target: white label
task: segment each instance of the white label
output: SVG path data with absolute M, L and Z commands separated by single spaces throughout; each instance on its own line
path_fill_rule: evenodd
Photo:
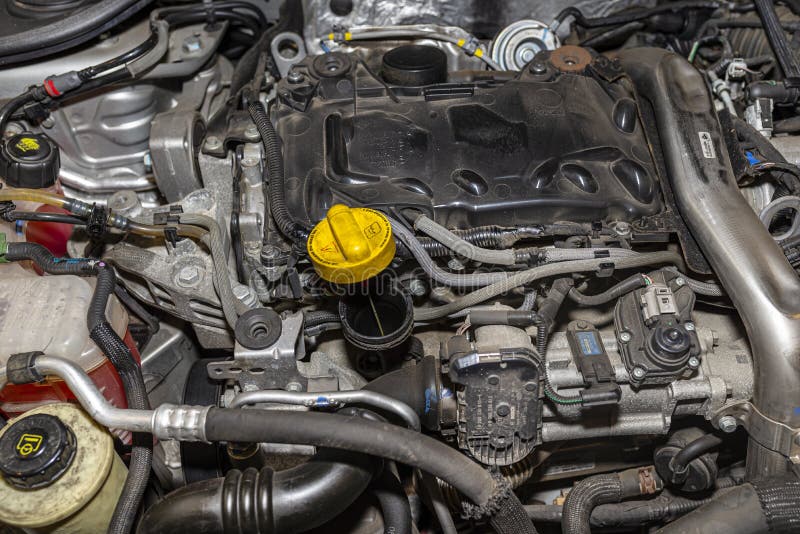
M 712 138 L 709 132 L 698 131 L 702 152 L 705 158 L 710 159 L 716 159 L 716 155 L 714 146 Z

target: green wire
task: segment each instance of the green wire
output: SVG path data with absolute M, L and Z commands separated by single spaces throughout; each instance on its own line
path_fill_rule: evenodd
M 568 399 L 558 396 L 547 387 L 544 390 L 546 397 L 558 404 L 568 405 L 579 404 L 583 402 L 581 398 Z
M 688 57 L 688 61 L 692 64 L 694 60 L 700 45 L 699 41 L 695 41 Z

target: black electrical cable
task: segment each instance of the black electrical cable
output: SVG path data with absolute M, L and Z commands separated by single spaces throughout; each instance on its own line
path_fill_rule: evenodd
M 163 17 L 184 14 L 201 15 L 205 17 L 210 14 L 216 17 L 220 13 L 234 13 L 245 16 L 255 21 L 259 27 L 263 28 L 267 27 L 268 23 L 262 12 L 254 6 L 244 2 L 228 1 L 226 2 L 215 2 L 207 5 L 203 4 L 197 5 L 168 7 L 160 9 L 159 14 Z M 241 13 L 246 10 L 249 14 Z
M 235 261 L 237 275 L 239 283 L 247 283 L 247 275 L 244 265 L 244 256 L 241 235 L 240 223 L 241 203 L 241 184 L 240 186 L 241 175 L 240 168 L 237 163 L 232 182 L 232 207 L 229 226 L 231 242 Z
M 130 50 L 116 57 L 103 62 L 78 71 L 78 75 L 82 80 L 87 81 L 102 73 L 113 69 L 140 57 L 154 48 L 158 42 L 158 33 L 151 31 L 151 35 L 147 39 L 137 46 Z
M 578 7 L 571 6 L 564 9 L 555 17 L 555 24 L 560 25 L 570 16 L 574 17 L 576 25 L 586 28 L 597 28 L 607 26 L 621 25 L 642 20 L 659 14 L 671 12 L 681 12 L 688 9 L 717 9 L 722 6 L 720 1 L 684 1 L 682 2 L 673 2 L 649 8 L 633 10 L 602 17 L 592 18 L 586 18 Z
M 645 23 L 638 21 L 634 21 L 608 30 L 603 31 L 585 39 L 579 43 L 581 47 L 586 47 L 600 49 L 606 46 L 618 44 L 629 38 L 630 36 L 646 27 Z
M 130 72 L 125 68 L 118 68 L 118 69 L 102 76 L 89 80 L 84 83 L 78 88 L 64 95 L 61 99 L 66 100 L 82 96 L 98 89 L 126 81 L 130 80 L 133 78 Z
M 23 221 L 29 221 L 55 223 L 78 225 L 85 225 L 87 222 L 78 217 L 71 215 L 59 213 L 11 211 L 4 217 L 10 221 L 14 221 L 18 220 Z
M 730 116 L 736 134 L 743 143 L 743 148 L 754 148 L 766 159 L 766 163 L 772 164 L 771 168 L 762 165 L 761 169 L 771 172 L 778 184 L 774 198 L 788 194 L 800 188 L 800 180 L 798 176 L 799 172 L 795 166 L 791 165 L 774 145 L 757 130 L 741 118 Z
M 46 94 L 41 86 L 29 89 L 8 101 L 0 109 L 0 138 L 4 133 L 7 125 L 12 115 L 27 104 L 35 101 L 44 99 Z
M 150 335 L 154 334 L 160 330 L 160 323 L 157 317 L 151 313 L 135 298 L 134 298 L 124 286 L 120 284 L 116 284 L 114 290 L 115 295 L 124 305 L 140 319 L 144 322 L 149 331 Z
M 254 35 L 259 35 L 261 28 L 257 22 L 239 13 L 226 11 L 215 11 L 215 16 L 221 20 L 226 20 L 237 23 L 244 26 L 252 31 Z M 205 21 L 208 16 L 204 13 L 198 13 L 189 12 L 187 13 L 177 13 L 161 17 L 172 26 L 177 25 L 182 25 L 201 22 Z
M 270 212 L 280 232 L 292 241 L 305 247 L 311 228 L 307 223 L 296 220 L 290 214 L 286 204 L 285 189 L 284 163 L 280 138 L 260 102 L 251 102 L 248 107 L 248 111 L 260 134 L 267 159 L 267 165 L 264 169 L 264 179 L 266 183 Z

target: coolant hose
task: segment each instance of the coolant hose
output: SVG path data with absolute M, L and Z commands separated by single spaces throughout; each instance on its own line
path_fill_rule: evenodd
M 281 141 L 262 104 L 258 102 L 251 102 L 248 107 L 248 111 L 260 134 L 265 151 L 267 166 L 264 170 L 264 179 L 267 184 L 267 196 L 269 200 L 269 211 L 280 232 L 294 242 L 301 244 L 304 249 L 310 232 L 310 227 L 304 223 L 294 219 L 289 212 L 286 204 L 284 164 Z
M 375 495 L 379 503 L 383 517 L 384 529 L 384 534 L 412 534 L 412 518 L 410 505 L 401 482 L 391 469 L 391 463 L 387 461 L 382 471 L 375 480 L 373 486 Z
M 57 259 L 44 246 L 33 243 L 18 242 L 9 244 L 5 257 L 8 261 L 31 260 L 48 274 L 69 274 L 81 276 L 96 275 L 96 284 L 87 314 L 87 326 L 91 338 L 115 368 L 122 382 L 128 407 L 132 409 L 146 410 L 150 408 L 141 370 L 129 349 L 107 321 L 105 314 L 109 298 L 114 291 L 116 279 L 113 269 L 104 262 L 84 259 L 70 260 Z M 108 533 L 125 534 L 131 531 L 149 479 L 152 460 L 152 436 L 144 433 L 134 433 L 130 463 L 126 480 L 108 528 Z
M 718 436 L 714 434 L 706 434 L 688 444 L 675 455 L 671 461 L 669 467 L 672 472 L 677 474 L 685 472 L 689 464 L 694 460 L 723 443 L 723 440 Z
M 209 441 L 231 441 L 247 443 L 265 442 L 322 446 L 351 451 L 380 457 L 421 469 L 449 483 L 461 492 L 473 503 L 466 512 L 470 517 L 487 519 L 500 534 L 523 534 L 536 532 L 520 502 L 507 483 L 494 477 L 479 465 L 446 444 L 417 432 L 382 422 L 326 413 L 265 410 L 227 409 L 211 408 L 207 414 L 204 427 L 205 439 Z
M 800 426 L 800 412 L 796 409 L 800 386 L 800 280 L 781 250 L 739 191 L 726 149 L 721 127 L 703 75 L 683 58 L 671 52 L 654 48 L 625 49 L 619 55 L 621 65 L 634 84 L 643 112 L 654 114 L 659 139 L 650 139 L 651 145 L 663 152 L 667 176 L 680 214 L 740 315 L 745 326 L 753 355 L 755 384 L 752 403 L 765 416 L 794 428 Z M 770 449 L 770 443 L 760 444 L 751 438 L 747 458 L 748 476 L 753 479 L 785 472 L 788 466 L 787 458 Z
M 250 467 L 244 471 L 230 470 L 225 477 L 196 482 L 172 492 L 148 510 L 137 530 L 137 534 L 175 533 L 186 532 L 190 524 L 192 530 L 206 534 L 240 533 L 277 534 L 303 532 L 326 524 L 350 506 L 364 491 L 371 481 L 376 461 L 369 456 L 328 449 L 322 449 L 307 462 L 286 470 L 275 472 L 268 466 L 259 470 Z
M 596 475 L 584 479 L 575 484 L 564 501 L 561 525 L 564 533 L 577 534 L 591 534 L 590 519 L 593 510 L 597 505 L 621 501 L 626 498 L 660 491 L 663 483 L 652 466 L 645 468 L 636 468 L 616 473 Z M 643 470 L 653 483 L 652 487 L 646 488 L 642 482 L 642 476 Z

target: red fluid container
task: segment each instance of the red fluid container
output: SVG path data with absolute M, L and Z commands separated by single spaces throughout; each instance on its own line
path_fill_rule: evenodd
M 44 382 L 20 385 L 8 384 L 0 392 L 0 411 L 7 417 L 14 417 L 43 404 L 68 401 L 77 402 L 76 398 L 63 381 L 56 379 L 49 379 Z M 89 372 L 89 376 L 110 403 L 120 408 L 127 408 L 127 403 L 122 382 L 111 361 L 107 360 L 97 368 Z M 140 362 L 140 356 L 130 333 L 127 331 L 123 340 L 130 349 L 137 362 Z
M 94 280 L 69 275 L 4 277 L 0 270 L 0 308 L 4 311 L 0 316 L 0 365 L 5 365 L 8 358 L 13 354 L 35 351 L 72 360 L 86 371 L 106 398 L 115 406 L 127 407 L 122 384 L 116 370 L 90 338 L 86 323 L 86 315 L 93 291 Z M 0 411 L 7 416 L 16 415 L 45 403 L 69 401 L 75 399 L 64 382 L 54 379 L 37 384 L 7 385 L 0 391 Z M 127 314 L 117 299 L 111 296 L 106 315 L 112 327 L 123 339 L 138 360 L 139 356 L 129 332 Z
M 66 255 L 67 251 L 67 243 L 73 231 L 73 225 L 62 223 L 58 223 L 34 221 L 29 221 L 25 223 L 25 235 L 26 241 L 43 245 L 56 257 L 62 257 Z M 70 212 L 62 208 L 46 205 L 41 205 L 35 211 L 41 213 L 50 213 L 69 214 Z

